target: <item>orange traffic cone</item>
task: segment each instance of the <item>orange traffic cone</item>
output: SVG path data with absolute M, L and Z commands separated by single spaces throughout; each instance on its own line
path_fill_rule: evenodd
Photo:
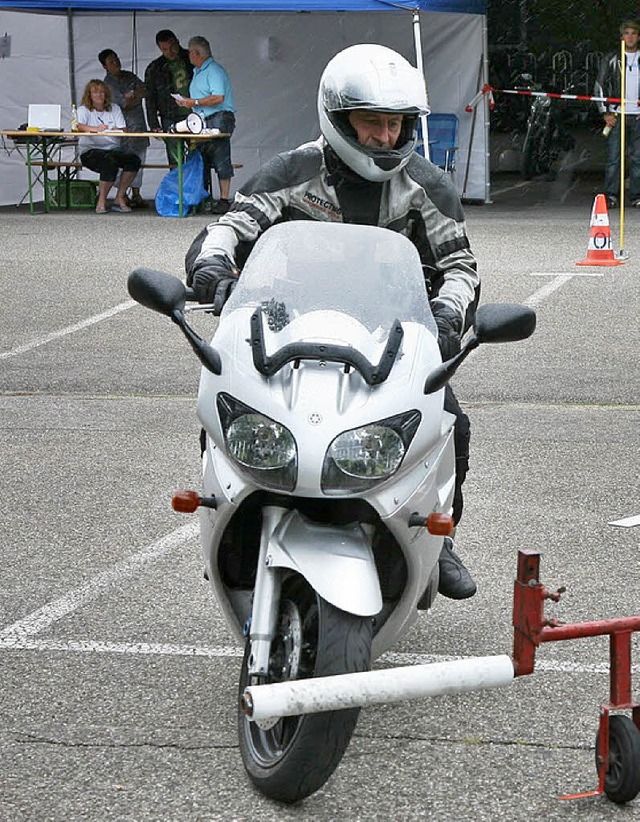
M 590 225 L 590 232 L 587 255 L 585 259 L 575 264 L 579 266 L 614 266 L 622 264 L 622 261 L 616 258 L 612 249 L 611 236 L 606 198 L 604 194 L 598 194 L 595 199 L 593 207 Z

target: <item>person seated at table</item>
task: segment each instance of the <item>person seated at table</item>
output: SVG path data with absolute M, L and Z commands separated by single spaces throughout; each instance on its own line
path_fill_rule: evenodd
M 119 169 L 122 170 L 112 211 L 125 213 L 132 212 L 126 201 L 126 191 L 131 185 L 141 165 L 139 156 L 130 151 L 123 150 L 123 138 L 112 133 L 119 131 L 124 132 L 126 128 L 124 114 L 118 105 L 112 103 L 110 91 L 107 85 L 101 80 L 93 79 L 88 82 L 84 90 L 81 102 L 77 109 L 78 123 L 77 130 L 85 135 L 79 138 L 82 151 L 80 158 L 83 166 L 100 174 L 98 200 L 96 209 L 97 214 L 107 214 L 107 197 L 115 182 Z

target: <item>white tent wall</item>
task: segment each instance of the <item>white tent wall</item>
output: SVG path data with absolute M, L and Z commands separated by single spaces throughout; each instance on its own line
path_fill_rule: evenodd
M 210 41 L 214 56 L 228 71 L 233 82 L 238 122 L 232 142 L 232 161 L 244 164 L 232 183 L 235 189 L 273 155 L 319 135 L 315 96 L 319 77 L 329 58 L 344 47 L 361 42 L 377 42 L 395 49 L 415 64 L 411 11 L 388 12 L 326 13 L 135 13 L 118 12 L 107 14 L 73 12 L 76 96 L 78 100 L 87 81 L 104 75 L 96 54 L 106 46 L 117 50 L 124 67 L 143 77 L 147 64 L 159 55 L 154 36 L 162 27 L 174 30 L 185 47 L 191 35 L 203 35 Z M 8 101 L 0 100 L 0 124 L 7 129 L 25 121 L 28 102 L 61 102 L 67 127 L 71 95 L 66 62 L 67 17 L 19 12 L 0 12 L 0 29 L 12 34 L 12 57 L 0 61 L 0 77 L 12 92 Z M 424 66 L 432 111 L 457 113 L 460 123 L 456 182 L 461 193 L 467 161 L 471 117 L 463 108 L 476 93 L 483 38 L 481 15 L 424 12 L 420 14 Z M 465 197 L 482 200 L 485 195 L 485 133 L 481 106 L 478 111 Z M 1 185 L 0 204 L 14 204 L 27 184 L 24 164 L 11 156 L 20 173 L 11 172 L 12 185 Z M 146 170 L 142 195 L 153 198 L 163 172 Z M 163 162 L 165 155 L 162 142 L 153 140 L 146 162 Z M 52 69 L 32 70 L 35 59 Z M 39 34 L 35 41 L 31 35 L 37 27 Z M 6 171 L 5 157 L 0 165 Z
M 14 129 L 27 121 L 28 105 L 38 103 L 60 103 L 69 107 L 69 76 L 67 20 L 65 15 L 46 15 L 30 13 L 0 11 L 0 32 L 11 35 L 11 56 L 0 60 L 0 129 L 7 130 Z M 13 142 L 6 140 L 4 147 L 0 145 L 0 205 L 16 204 L 27 190 L 27 176 L 24 153 L 13 150 Z

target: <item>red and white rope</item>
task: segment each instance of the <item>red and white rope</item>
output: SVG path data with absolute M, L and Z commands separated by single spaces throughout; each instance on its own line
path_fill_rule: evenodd
M 491 108 L 493 108 L 493 93 L 501 93 L 521 96 L 544 97 L 554 99 L 574 100 L 592 102 L 617 103 L 621 103 L 621 98 L 607 97 L 599 97 L 587 95 L 580 95 L 538 91 L 526 89 L 515 89 L 511 90 L 501 89 L 497 89 L 486 83 L 481 90 L 474 97 L 464 109 L 471 113 L 483 95 L 488 94 Z

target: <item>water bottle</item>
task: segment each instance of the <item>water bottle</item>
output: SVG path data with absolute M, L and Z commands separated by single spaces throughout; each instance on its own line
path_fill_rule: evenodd
M 71 131 L 73 132 L 77 131 L 78 124 L 76 103 L 71 105 L 71 116 L 70 123 Z

